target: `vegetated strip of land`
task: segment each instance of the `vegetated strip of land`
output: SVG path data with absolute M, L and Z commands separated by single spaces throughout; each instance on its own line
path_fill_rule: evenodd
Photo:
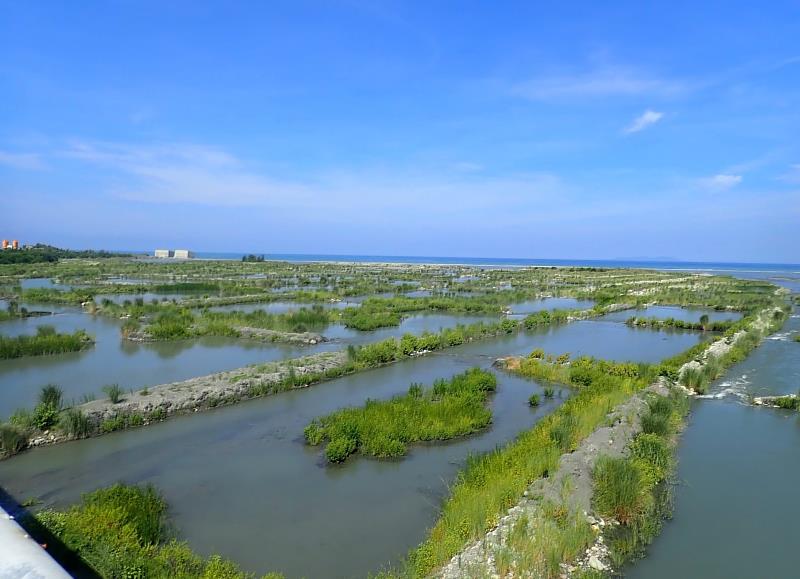
M 40 356 L 79 351 L 94 345 L 94 339 L 83 330 L 78 330 L 72 334 L 62 333 L 56 333 L 52 326 L 39 326 L 35 335 L 23 335 L 12 337 L 0 336 L 0 359 L 9 359 L 30 356 Z
M 574 505 L 586 504 L 586 485 L 575 486 L 574 465 L 568 457 L 599 427 L 606 423 L 612 410 L 652 384 L 656 395 L 664 389 L 690 391 L 678 381 L 689 368 L 711 366 L 717 377 L 728 366 L 743 359 L 766 334 L 776 330 L 786 320 L 786 309 L 771 307 L 743 320 L 739 329 L 711 344 L 703 344 L 657 365 L 615 363 L 586 359 L 561 364 L 540 360 L 508 360 L 508 367 L 533 378 L 564 382 L 580 388 L 577 394 L 513 443 L 475 460 L 460 474 L 427 540 L 409 554 L 404 570 L 384 573 L 388 576 L 463 576 L 481 568 L 489 571 L 557 577 L 572 571 L 604 572 L 639 551 L 657 533 L 664 510 L 657 494 L 663 489 L 665 445 L 675 430 L 669 424 L 680 411 L 679 404 L 671 404 L 669 411 L 649 403 L 638 420 L 642 430 L 629 429 L 631 448 L 626 449 L 626 460 L 635 460 L 640 452 L 639 463 L 610 463 L 602 470 L 596 470 L 592 461 L 584 472 L 593 478 L 588 492 L 596 517 L 586 518 Z M 563 479 L 561 488 L 540 489 L 534 483 L 547 477 Z M 606 535 L 608 548 L 597 538 L 606 526 L 620 528 Z M 597 458 L 599 445 L 588 442 L 586 456 Z M 646 439 L 636 443 L 638 433 L 659 435 L 663 440 Z M 528 511 L 527 496 L 535 497 L 533 512 Z M 632 499 L 640 496 L 646 498 L 640 503 Z
M 731 320 L 724 320 L 712 321 L 708 320 L 708 315 L 703 315 L 699 321 L 695 322 L 671 318 L 662 318 L 652 317 L 648 318 L 635 316 L 631 317 L 626 320 L 626 324 L 633 327 L 645 327 L 657 329 L 674 329 L 719 332 L 725 332 L 737 323 Z
M 342 409 L 312 421 L 304 430 L 305 440 L 313 446 L 328 441 L 324 454 L 329 462 L 342 462 L 355 452 L 381 458 L 391 458 L 406 455 L 408 444 L 425 441 L 446 440 L 471 434 L 485 427 L 491 422 L 492 414 L 486 403 L 488 394 L 496 390 L 496 376 L 492 373 L 476 367 L 448 379 L 437 380 L 431 388 L 425 389 L 419 384 L 412 384 L 406 394 L 398 395 L 384 401 L 367 400 L 365 406 Z
M 45 426 L 25 418 L 36 414 L 38 407 L 31 411 L 17 411 L 6 424 L 0 424 L 0 458 L 8 457 L 30 446 L 48 445 L 75 439 L 96 436 L 122 429 L 143 426 L 175 414 L 193 412 L 292 389 L 299 388 L 439 350 L 518 331 L 592 317 L 631 306 L 616 304 L 589 310 L 558 310 L 537 312 L 521 320 L 504 319 L 493 323 L 480 322 L 443 329 L 439 333 L 406 334 L 399 339 L 392 338 L 361 346 L 349 346 L 345 352 L 329 352 L 288 360 L 253 366 L 140 390 L 129 394 L 121 394 L 118 402 L 111 399 L 94 400 L 76 407 L 56 409 L 59 415 Z

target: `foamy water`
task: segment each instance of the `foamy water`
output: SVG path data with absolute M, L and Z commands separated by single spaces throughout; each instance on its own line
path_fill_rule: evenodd
M 743 400 L 748 400 L 749 396 L 748 387 L 751 383 L 746 373 L 732 380 L 726 380 L 719 384 L 718 390 L 712 393 L 697 396 L 698 399 L 721 399 L 729 397 L 734 397 Z

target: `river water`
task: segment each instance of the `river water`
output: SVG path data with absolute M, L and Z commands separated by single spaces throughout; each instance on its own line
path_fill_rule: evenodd
M 656 361 L 684 350 L 705 337 L 693 332 L 661 332 L 630 328 L 619 322 L 594 319 L 478 342 L 314 386 L 196 415 L 180 417 L 150 427 L 28 452 L 0 464 L 0 484 L 19 501 L 34 496 L 60 508 L 76 501 L 82 493 L 117 481 L 155 483 L 169 502 L 176 533 L 202 554 L 221 553 L 254 572 L 282 571 L 289 577 L 360 577 L 398 559 L 425 537 L 426 529 L 434 522 L 448 486 L 470 453 L 485 452 L 508 442 L 556 407 L 568 391 L 532 410 L 527 404 L 529 395 L 542 389 L 535 383 L 500 373 L 497 393 L 492 396 L 493 426 L 474 436 L 444 444 L 415 446 L 404 460 L 390 461 L 356 458 L 339 467 L 326 467 L 319 448 L 305 447 L 301 432 L 309 420 L 345 406 L 363 404 L 367 398 L 383 399 L 406 390 L 412 381 L 427 384 L 477 365 L 489 369 L 495 357 L 526 353 L 538 347 L 554 354 L 568 352 L 621 360 Z M 166 371 L 204 374 L 178 355 L 176 364 L 161 364 L 160 383 Z M 127 370 L 110 363 L 115 381 L 122 381 Z M 67 366 L 49 371 L 64 385 Z M 14 381 L 2 374 L 4 393 Z M 85 376 L 103 367 L 99 361 Z M 43 374 L 28 387 L 38 387 Z M 235 351 L 248 351 L 238 342 Z M 69 383 L 80 383 L 78 373 Z M 202 364 L 205 351 L 196 358 Z
M 797 393 L 800 386 L 800 345 L 790 338 L 800 330 L 800 314 L 796 309 L 784 328 L 767 340 L 744 361 L 730 369 L 726 375 L 711 386 L 707 397 L 694 402 L 687 429 L 680 442 L 678 472 L 674 518 L 665 524 L 663 531 L 650 547 L 646 557 L 629 567 L 625 576 L 636 579 L 670 579 L 677 577 L 744 579 L 759 577 L 798 577 L 797 550 L 800 505 L 797 496 L 800 485 L 800 412 L 753 407 L 745 404 L 748 395 L 784 394 Z
M 29 357 L 0 361 L 0 420 L 21 407 L 32 407 L 42 385 L 57 384 L 62 388 L 66 400 L 80 401 L 84 395 L 101 395 L 103 385 L 118 383 L 125 389 L 156 385 L 241 367 L 252 364 L 304 356 L 317 352 L 341 349 L 350 344 L 363 344 L 408 333 L 435 332 L 443 328 L 480 321 L 492 321 L 496 318 L 423 314 L 407 317 L 399 326 L 368 332 L 358 332 L 334 323 L 322 332 L 334 341 L 310 346 L 270 343 L 219 337 L 164 342 L 138 343 L 122 340 L 120 333 L 121 321 L 106 317 L 89 315 L 77 308 L 63 307 L 47 307 L 56 315 L 15 320 L 0 323 L 0 331 L 5 335 L 35 334 L 37 326 L 52 325 L 60 332 L 73 332 L 82 328 L 95 338 L 95 346 L 83 351 L 49 356 Z

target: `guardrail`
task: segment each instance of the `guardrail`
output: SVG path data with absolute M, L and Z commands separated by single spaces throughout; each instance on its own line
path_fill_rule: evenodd
M 0 506 L 0 576 L 4 579 L 70 579 L 70 575 L 35 541 L 26 532 L 4 509 Z

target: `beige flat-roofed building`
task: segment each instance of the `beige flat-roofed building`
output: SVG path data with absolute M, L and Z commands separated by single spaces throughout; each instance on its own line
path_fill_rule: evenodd
M 165 249 L 156 249 L 153 255 L 157 258 L 168 258 L 173 256 L 173 252 L 171 250 Z
M 194 257 L 193 252 L 185 249 L 176 249 L 173 253 L 173 257 L 177 259 L 189 259 Z

